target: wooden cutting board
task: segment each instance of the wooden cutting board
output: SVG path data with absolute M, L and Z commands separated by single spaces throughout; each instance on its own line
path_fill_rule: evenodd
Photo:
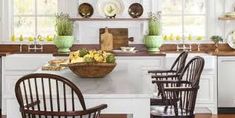
M 101 50 L 108 51 L 112 51 L 113 49 L 113 36 L 110 32 L 109 34 L 108 28 L 105 28 L 105 32 L 104 33 L 100 35 L 100 44 Z
M 113 36 L 113 49 L 119 49 L 121 47 L 125 47 L 129 45 L 128 42 L 129 44 L 128 33 L 128 28 L 108 28 L 109 34 L 110 32 Z M 99 33 L 100 34 L 99 37 L 100 37 L 99 39 L 101 40 L 101 33 L 102 35 L 105 31 L 105 28 L 100 28 Z M 101 45 L 101 41 L 100 42 Z

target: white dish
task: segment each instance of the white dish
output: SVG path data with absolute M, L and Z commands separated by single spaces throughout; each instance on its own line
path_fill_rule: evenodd
M 135 50 L 135 47 L 120 47 L 123 52 L 131 52 Z
M 101 16 L 105 17 L 108 16 L 112 16 L 114 14 L 118 15 L 122 14 L 125 8 L 124 4 L 122 0 L 98 0 L 97 2 L 97 6 L 98 12 Z M 113 10 L 114 10 L 113 12 L 109 14 L 108 12 L 107 14 L 107 7 L 110 7 L 111 5 Z
M 135 53 L 139 50 L 127 51 L 117 50 L 113 50 L 114 53 Z
M 232 48 L 235 49 L 235 31 L 232 31 L 232 32 L 228 34 L 227 41 L 228 45 Z
M 235 12 L 229 12 L 225 13 L 225 16 L 228 17 L 235 17 Z

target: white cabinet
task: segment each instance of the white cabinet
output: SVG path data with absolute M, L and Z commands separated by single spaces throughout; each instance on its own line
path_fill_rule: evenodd
M 34 72 L 38 69 L 43 65 L 53 58 L 54 57 L 50 54 L 14 54 L 16 55 L 11 55 L 4 57 L 2 57 L 2 114 L 5 115 L 6 113 L 7 106 L 11 106 L 12 104 L 11 105 L 7 105 L 7 103 L 11 103 L 13 102 L 8 102 L 8 100 L 15 100 L 14 87 L 15 84 L 18 79 L 23 76 Z
M 137 57 L 131 57 L 127 56 L 129 57 L 117 57 L 117 63 L 125 63 L 125 65 L 130 65 L 126 67 L 130 67 L 129 68 L 130 73 L 132 71 L 137 71 L 139 70 L 143 72 L 143 74 L 147 75 L 148 74 L 147 71 L 153 69 L 158 69 L 163 67 L 164 63 L 164 61 L 165 57 L 163 56 L 154 56 L 150 57 L 152 56 L 144 57 L 139 56 Z
M 218 107 L 223 109 L 224 108 L 235 108 L 235 93 L 234 89 L 235 83 L 235 56 L 231 56 L 227 57 L 226 56 L 222 57 L 218 57 Z
M 200 56 L 204 58 L 205 60 L 205 65 L 201 76 L 200 83 L 200 88 L 197 97 L 196 107 L 196 111 L 207 113 L 208 111 L 214 113 L 212 114 L 216 114 L 217 112 L 217 65 L 217 57 L 215 56 L 210 55 L 202 53 L 189 53 L 187 60 L 187 62 L 191 59 L 196 56 Z M 167 53 L 166 56 L 165 64 L 165 68 L 170 68 L 176 58 L 179 54 L 175 53 Z M 199 110 L 205 108 L 209 110 Z
M 148 70 L 160 69 L 163 68 L 165 57 L 163 56 L 151 56 L 143 57 L 145 56 L 132 57 L 126 56 L 128 57 L 117 57 L 117 63 L 119 63 L 120 65 L 124 65 L 129 68 L 128 69 L 129 73 L 142 73 L 144 78 L 145 78 L 147 82 L 148 80 L 152 89 L 153 93 L 157 91 L 156 90 L 155 85 L 152 84 L 152 80 L 150 74 L 148 74 Z M 122 64 L 120 64 L 121 62 Z

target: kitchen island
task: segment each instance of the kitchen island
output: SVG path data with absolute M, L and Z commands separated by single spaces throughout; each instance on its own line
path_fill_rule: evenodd
M 59 75 L 69 79 L 71 81 L 80 89 L 84 96 L 87 106 L 90 107 L 98 105 L 103 103 L 108 104 L 108 108 L 104 110 L 105 111 L 101 113 L 116 114 L 131 114 L 135 118 L 148 118 L 150 113 L 150 99 L 153 93 L 150 86 L 151 84 L 151 80 L 147 80 L 142 76 L 141 72 L 136 72 L 138 71 L 133 70 L 133 72 L 129 72 L 127 67 L 123 64 L 118 64 L 114 70 L 108 75 L 103 78 L 81 78 L 76 75 L 67 69 L 60 71 L 36 71 L 36 73 L 46 73 Z
M 57 72 L 49 71 L 39 71 L 43 65 L 47 63 L 50 60 L 59 57 L 54 57 L 50 54 L 14 54 L 3 57 L 3 65 L 2 63 L 3 71 L 3 82 L 2 86 L 3 100 L 2 111 L 3 115 L 7 115 L 8 118 L 16 118 L 20 117 L 19 107 L 15 97 L 14 91 L 14 87 L 17 80 L 21 77 L 27 74 L 32 73 L 49 73 L 56 74 L 60 75 L 69 79 L 76 84 L 77 84 L 83 93 L 88 107 L 96 105 L 102 103 L 108 104 L 109 108 L 102 113 L 115 114 L 132 114 L 134 118 L 146 118 L 150 116 L 150 98 L 153 94 L 151 80 L 147 74 L 147 70 L 160 68 L 163 66 L 163 62 L 164 56 L 150 56 L 124 57 L 117 57 L 117 65 L 113 72 L 108 75 L 104 78 L 94 79 L 82 79 L 73 74 L 69 69 Z
M 175 59 L 178 54 L 176 53 L 166 53 L 165 56 L 154 55 L 156 56 L 117 56 L 117 66 L 111 74 L 107 76 L 107 79 L 94 80 L 96 81 L 100 80 L 105 84 L 93 84 L 89 85 L 93 90 L 97 87 L 102 87 L 97 91 L 93 91 L 93 92 L 98 92 L 99 96 L 93 94 L 92 91 L 86 91 L 88 89 L 84 89 L 84 93 L 85 92 L 91 93 L 91 94 L 84 94 L 86 98 L 87 104 L 93 106 L 101 102 L 92 102 L 93 98 L 99 98 L 105 100 L 105 101 L 101 103 L 106 103 L 110 106 L 114 105 L 116 107 L 110 107 L 103 113 L 113 113 L 108 110 L 117 111 L 114 113 L 120 114 L 126 113 L 131 115 L 139 107 L 149 105 L 149 102 L 142 104 L 136 104 L 142 99 L 147 99 L 146 96 L 149 97 L 155 90 L 154 85 L 151 84 L 151 78 L 147 71 L 149 70 L 158 69 L 169 68 Z M 16 118 L 19 114 L 18 104 L 15 97 L 14 90 L 15 82 L 21 77 L 27 74 L 32 73 L 39 72 L 38 70 L 50 60 L 56 58 L 66 58 L 64 57 L 53 56 L 53 54 L 10 54 L 2 57 L 2 104 L 2 114 L 8 116 L 8 118 Z M 196 113 L 210 113 L 217 114 L 217 78 L 216 74 L 217 70 L 216 61 L 216 56 L 204 53 L 190 53 L 188 59 L 189 60 L 195 56 L 202 56 L 205 60 L 205 67 L 201 78 L 199 91 L 196 106 Z M 131 78 L 125 75 L 133 75 L 133 80 L 137 80 L 135 79 L 141 76 L 144 83 L 141 83 L 142 86 L 132 85 L 133 89 L 129 88 L 129 89 L 134 91 L 126 91 L 128 88 L 126 78 L 128 79 Z M 121 104 L 115 101 L 113 101 L 115 96 L 117 98 L 122 98 L 122 100 L 127 100 L 123 98 L 130 98 L 128 102 L 124 104 Z M 113 81 L 109 77 L 116 72 L 116 76 L 125 77 L 120 79 L 116 79 Z M 65 70 L 58 73 L 56 71 L 55 74 L 64 73 L 68 72 L 75 77 L 73 73 L 68 70 Z M 122 105 L 122 111 L 118 112 L 115 108 L 119 105 Z M 149 86 L 151 93 L 142 94 L 140 90 L 148 91 Z M 132 109 L 126 109 L 127 103 L 132 107 Z M 117 82 L 118 84 L 113 86 L 111 82 Z M 109 94 L 107 95 L 100 94 L 102 91 Z M 145 86 L 148 88 L 142 88 L 147 83 L 150 84 Z M 137 92 L 141 93 L 141 95 L 132 93 Z M 134 101 L 131 98 L 138 99 L 138 101 Z M 117 94 L 110 94 L 112 92 L 117 92 Z M 81 84 L 79 88 L 85 87 Z M 109 89 L 104 87 L 111 87 L 110 92 Z M 84 85 L 88 85 L 90 80 L 88 80 L 88 83 Z M 47 72 L 50 73 L 55 73 L 53 72 Z M 97 82 L 91 81 L 95 83 Z M 118 89 L 118 91 L 115 90 Z

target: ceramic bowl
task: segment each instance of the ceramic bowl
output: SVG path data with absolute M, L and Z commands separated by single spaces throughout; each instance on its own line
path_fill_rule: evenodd
M 135 47 L 120 47 L 123 52 L 133 52 L 135 49 Z

